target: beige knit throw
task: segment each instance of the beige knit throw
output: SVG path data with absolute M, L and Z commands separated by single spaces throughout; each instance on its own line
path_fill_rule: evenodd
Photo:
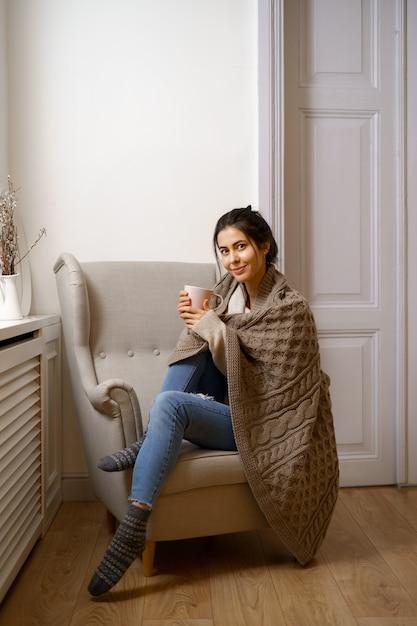
M 329 391 L 329 377 L 321 371 L 316 327 L 308 302 L 297 292 L 290 288 L 281 273 L 270 267 L 260 287 L 255 305 L 250 313 L 239 315 L 219 315 L 227 325 L 227 372 L 229 400 L 236 442 L 252 492 L 269 523 L 299 562 L 303 566 L 311 560 L 325 537 L 338 494 L 338 463 Z M 207 348 L 207 344 L 195 333 L 187 331 L 182 334 L 176 349 L 170 359 L 171 363 Z M 236 284 L 228 275 L 215 289 L 225 297 L 225 307 Z

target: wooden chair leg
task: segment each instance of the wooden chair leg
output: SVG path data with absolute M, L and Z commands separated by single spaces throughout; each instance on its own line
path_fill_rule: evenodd
M 114 534 L 114 533 L 116 529 L 117 521 L 115 517 L 111 512 L 107 510 L 106 512 L 107 514 L 107 524 L 109 532 Z
M 151 577 L 153 573 L 153 569 L 154 561 L 155 554 L 156 542 L 152 541 L 146 541 L 144 551 L 142 555 L 143 572 L 145 577 Z

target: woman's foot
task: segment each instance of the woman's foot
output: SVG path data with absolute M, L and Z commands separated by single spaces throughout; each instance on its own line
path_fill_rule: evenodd
M 126 571 L 136 558 L 141 556 L 144 550 L 146 534 L 146 526 L 151 510 L 132 504 L 131 504 L 126 515 L 120 524 L 100 563 L 89 584 L 88 589 L 91 595 L 96 596 L 102 595 L 111 589 L 121 578 Z
M 104 471 L 113 472 L 125 470 L 134 466 L 137 456 L 142 445 L 146 435 L 143 435 L 139 440 L 135 442 L 130 446 L 109 455 L 107 455 L 101 458 L 98 463 L 98 467 Z

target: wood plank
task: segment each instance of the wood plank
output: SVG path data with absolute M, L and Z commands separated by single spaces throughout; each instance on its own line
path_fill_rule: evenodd
M 184 619 L 176 620 L 172 621 L 171 619 L 146 619 L 142 622 L 142 626 L 215 626 L 213 620 L 209 619 Z
M 417 622 L 415 617 L 360 617 L 358 620 L 358 626 L 417 626 Z
M 146 593 L 144 611 L 144 620 L 212 620 L 212 611 L 210 593 L 209 575 L 207 561 L 207 538 L 198 538 L 181 541 L 161 542 L 157 546 L 154 576 L 146 579 Z
M 25 566 L 14 583 L 1 607 L 0 626 L 21 626 L 25 623 L 33 625 L 52 624 L 56 626 L 69 626 L 74 605 L 78 596 L 84 575 L 90 561 L 97 533 L 97 525 L 98 515 L 103 515 L 103 507 L 95 503 L 88 503 L 82 509 L 63 505 L 56 520 L 44 539 L 36 545 Z
M 366 535 L 344 504 L 339 498 L 327 536 L 321 550 L 328 566 L 355 618 L 364 617 L 400 617 L 417 616 L 417 605 L 402 586 L 375 546 Z M 395 537 L 392 542 L 395 546 Z
M 313 625 L 328 626 L 356 626 L 357 622 L 353 615 L 326 563 L 320 554 L 305 567 L 301 567 L 283 547 L 276 534 L 271 530 L 263 530 L 259 532 L 269 569 L 287 626 Z
M 81 532 L 81 533 L 93 531 L 98 534 L 105 512 L 105 508 L 100 502 L 63 502 L 50 528 L 50 532 L 74 533 Z
M 274 588 L 257 533 L 249 532 L 210 538 L 210 576 L 214 623 L 223 626 L 235 626 L 240 623 L 249 626 L 278 626 L 286 624 Z
M 174 621 L 170 619 L 165 620 L 163 619 L 153 619 L 149 620 L 145 619 L 140 626 L 215 626 L 214 622 L 209 619 L 175 619 Z
M 417 531 L 411 528 L 397 531 L 387 528 L 381 529 L 369 529 L 365 531 L 367 535 L 396 576 L 404 588 L 412 598 L 416 598 L 417 588 Z
M 401 514 L 397 506 L 392 504 L 386 496 L 389 494 L 398 496 L 397 501 L 399 505 L 401 501 L 401 490 L 393 488 L 386 488 L 373 487 L 369 488 L 362 488 L 340 489 L 339 498 L 362 529 L 391 528 L 399 530 L 403 528 L 409 529 L 409 523 L 405 517 Z M 409 502 L 407 505 L 407 513 L 411 512 Z M 416 515 L 417 513 L 417 499 L 416 501 Z
M 393 506 L 397 509 L 397 510 L 416 531 L 417 529 L 417 487 L 403 487 L 399 488 L 386 488 L 384 491 L 384 498 Z
M 406 517 L 413 521 L 413 507 L 409 504 L 410 498 L 414 498 L 414 504 L 417 504 L 417 490 L 403 494 L 401 489 L 373 488 L 364 490 L 360 489 L 350 490 L 350 493 L 342 494 L 342 499 L 352 515 L 372 542 L 408 593 L 414 599 L 417 589 L 417 530 L 407 521 Z

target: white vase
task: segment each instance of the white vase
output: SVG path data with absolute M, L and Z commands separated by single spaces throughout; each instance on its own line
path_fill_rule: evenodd
M 9 320 L 18 320 L 23 318 L 20 299 L 17 288 L 16 278 L 20 275 L 16 274 L 11 275 L 0 275 L 0 320 L 4 321 Z

